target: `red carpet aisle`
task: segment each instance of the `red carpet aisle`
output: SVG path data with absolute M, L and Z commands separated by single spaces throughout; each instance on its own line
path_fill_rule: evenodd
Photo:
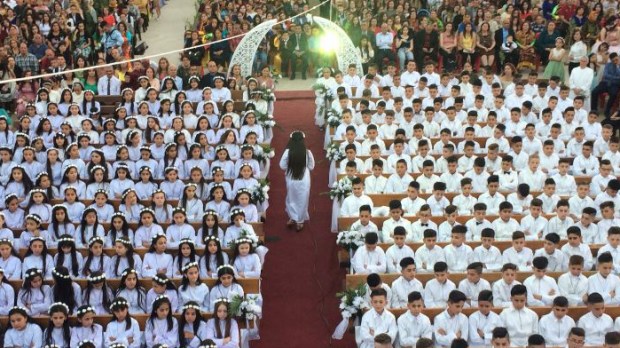
M 276 152 L 270 172 L 271 188 L 269 194 L 270 207 L 265 229 L 269 251 L 265 268 L 262 273 L 262 293 L 264 297 L 263 319 L 260 330 L 261 340 L 252 342 L 252 347 L 266 348 L 297 347 L 303 348 L 336 347 L 354 347 L 354 342 L 351 335 L 347 335 L 344 340 L 330 344 L 332 331 L 341 319 L 335 294 L 343 288 L 344 273 L 338 267 L 335 234 L 330 233 L 331 201 L 328 196 L 319 193 L 327 191 L 328 165 L 322 148 L 323 135 L 314 125 L 314 94 L 310 92 L 278 92 L 275 117 L 279 126 L 274 131 L 273 145 Z M 317 164 L 312 174 L 312 194 L 310 200 L 310 221 L 302 232 L 298 233 L 286 228 L 287 217 L 284 208 L 286 191 L 284 174 L 279 168 L 279 160 L 286 146 L 289 134 L 294 130 L 305 131 L 307 144 L 314 155 Z M 317 284 L 317 277 L 322 287 Z

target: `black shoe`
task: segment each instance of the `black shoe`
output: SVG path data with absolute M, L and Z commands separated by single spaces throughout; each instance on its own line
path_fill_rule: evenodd
M 293 75 L 295 74 L 291 75 L 290 80 L 295 80 L 295 75 Z

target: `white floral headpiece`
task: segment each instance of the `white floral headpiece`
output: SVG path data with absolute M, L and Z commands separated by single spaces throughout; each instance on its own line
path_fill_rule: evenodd
M 152 213 L 150 214 L 155 215 L 155 212 L 153 211 L 154 210 L 148 207 L 145 207 L 140 210 L 140 215 L 142 215 L 144 213 Z
M 97 283 L 105 280 L 106 279 L 106 275 L 107 274 L 103 273 L 102 274 L 98 276 L 94 276 L 94 277 L 91 275 L 88 276 L 87 279 L 89 282 Z
M 35 188 L 30 191 L 30 194 L 31 196 L 36 193 L 40 193 L 45 195 L 46 194 L 45 190 L 39 188 Z
M 241 238 L 236 239 L 235 244 L 246 243 L 253 244 L 253 241 L 250 239 L 245 237 L 241 237 Z
M 55 267 L 52 271 L 52 274 L 56 277 L 63 279 L 71 279 L 71 276 L 67 274 L 68 275 L 63 274 L 59 272 L 58 272 L 56 268 Z
M 212 344 L 208 343 L 209 344 L 203 344 L 197 347 L 200 348 L 217 348 L 217 345 L 216 344 Z
M 89 312 L 96 313 L 95 308 L 89 305 L 87 306 L 86 306 L 77 310 L 76 314 L 79 316 L 84 315 Z
M 105 171 L 105 168 L 103 166 L 99 165 L 96 165 L 92 167 L 90 171 L 90 173 L 95 173 L 93 172 L 97 169 L 100 169 L 104 171 Z
M 12 248 L 13 244 L 13 240 L 7 238 L 3 238 L 1 239 L 0 240 L 0 244 L 7 243 L 11 245 Z
M 114 309 L 115 308 L 121 306 L 129 306 L 129 304 L 126 300 L 122 299 L 122 300 L 117 298 L 117 299 L 114 300 L 110 306 L 110 310 L 113 311 Z
M 236 208 L 231 210 L 230 215 L 231 218 L 235 216 L 235 215 L 242 214 L 245 216 L 245 214 L 243 210 L 239 208 Z
M 188 244 L 195 245 L 195 243 L 193 239 L 189 238 L 183 238 L 179 241 L 179 245 L 186 243 Z
M 31 244 L 35 241 L 40 241 L 44 243 L 45 243 L 45 239 L 43 237 L 37 236 L 33 236 L 35 237 L 32 237 L 29 244 Z
M 187 303 L 181 307 L 182 311 L 184 311 L 188 309 L 193 309 L 197 311 L 199 311 L 201 310 L 200 306 L 197 305 L 192 303 Z
M 157 275 L 154 275 L 151 279 L 157 283 L 164 285 L 168 283 L 169 281 L 170 280 L 166 278 L 162 278 Z
M 137 276 L 137 272 L 136 270 L 132 268 L 127 268 L 129 269 L 125 269 L 121 274 L 121 277 L 124 277 L 128 275 L 129 274 L 136 274 Z
M 190 262 L 188 263 L 182 267 L 182 272 L 184 273 L 189 270 L 189 269 L 193 267 L 197 267 L 198 268 L 199 266 L 197 262 Z
M 42 274 L 43 274 L 41 269 L 33 269 L 26 271 L 25 275 L 27 280 L 28 279 L 29 279 L 38 275 L 38 276 L 42 276 Z
M 127 348 L 126 345 L 125 345 L 121 343 L 114 343 L 110 345 L 109 348 Z
M 61 302 L 56 302 L 51 305 L 50 306 L 48 310 L 48 315 L 51 315 L 52 308 L 58 306 L 62 307 L 65 309 L 66 313 L 69 313 L 70 309 L 69 308 L 65 303 Z
M 112 216 L 112 220 L 115 217 L 121 217 L 125 219 L 126 217 L 124 213 L 119 211 L 117 212 L 115 212 Z
M 89 241 L 89 247 L 93 247 L 92 246 L 95 242 L 99 242 L 103 244 L 104 242 L 103 238 L 99 236 L 93 236 Z
M 234 270 L 233 266 L 227 264 L 223 264 L 225 265 L 222 265 L 217 268 L 217 272 L 219 272 L 221 269 L 228 268 L 234 271 Z
M 67 209 L 65 205 L 63 204 L 56 204 L 52 207 L 52 211 L 56 210 L 57 209 L 65 209 L 63 210 L 67 211 Z
M 72 237 L 68 236 L 68 237 L 59 238 L 57 241 L 59 243 L 64 242 L 68 242 L 75 243 L 75 239 Z
M 173 170 L 177 172 L 178 172 L 178 168 L 175 166 L 168 166 L 170 167 L 166 167 L 164 171 L 165 173 L 169 173 L 168 172 Z
M 35 221 L 39 224 L 41 224 L 42 220 L 40 216 L 36 214 L 30 214 L 26 216 L 26 220 L 30 219 Z
M 86 340 L 83 340 L 79 342 L 78 343 L 78 347 L 81 347 L 85 345 L 90 344 L 94 345 L 94 342 L 90 340 L 84 339 Z
M 35 178 L 35 180 L 37 180 L 41 177 L 45 175 L 47 175 L 49 174 L 45 171 L 38 173 Z
M 215 302 L 216 303 L 221 302 L 226 303 L 230 303 L 230 300 L 228 298 L 224 297 L 222 297 L 218 298 Z
M 60 346 L 56 344 L 47 344 L 42 347 L 44 348 L 60 348 Z

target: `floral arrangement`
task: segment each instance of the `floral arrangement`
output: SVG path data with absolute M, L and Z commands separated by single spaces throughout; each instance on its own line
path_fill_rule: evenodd
M 326 152 L 326 158 L 330 161 L 337 161 L 341 160 L 346 157 L 344 151 L 341 150 L 340 145 L 339 143 L 335 142 L 331 142 L 328 146 Z
M 232 249 L 232 250 L 236 249 L 237 240 L 242 239 L 247 239 L 251 240 L 252 244 L 252 245 L 255 249 L 258 245 L 259 240 L 257 236 L 244 229 L 242 229 L 239 234 L 239 235 L 236 240 L 231 240 L 228 244 L 228 248 Z
M 256 116 L 256 120 L 259 125 L 266 129 L 272 128 L 275 127 L 276 123 L 274 118 L 273 115 L 262 113 L 257 111 L 257 110 L 253 110 Z
M 262 95 L 262 99 L 269 103 L 275 101 L 275 94 L 273 90 L 269 88 L 261 88 L 259 89 L 263 92 Z
M 341 117 L 340 112 L 330 107 L 324 115 L 326 122 L 326 124 L 330 126 L 335 128 L 339 126 L 341 122 Z
M 321 83 L 315 83 L 312 87 L 313 90 L 315 91 L 316 95 L 321 97 L 325 96 L 327 92 L 329 89 L 328 87 Z
M 343 319 L 349 319 L 362 316 L 365 310 L 369 309 L 369 305 L 367 303 L 364 298 L 366 294 L 366 289 L 364 284 L 360 284 L 360 285 L 353 289 L 348 289 L 336 295 L 340 300 L 340 308 Z
M 336 241 L 337 245 L 348 251 L 350 250 L 355 251 L 359 247 L 364 246 L 364 234 L 360 232 L 355 230 L 349 231 L 343 231 L 339 232 Z
M 352 185 L 351 180 L 347 177 L 343 177 L 345 178 L 340 179 L 329 192 L 329 195 L 332 200 L 336 199 L 341 200 L 345 198 L 352 193 Z
M 264 164 L 269 160 L 275 157 L 275 152 L 273 148 L 268 144 L 260 144 L 259 146 L 261 147 L 262 151 L 254 156 L 254 157 L 259 163 L 263 163 Z
M 253 320 L 261 318 L 262 314 L 262 307 L 258 303 L 258 295 L 254 294 L 248 294 L 244 296 L 234 295 L 230 302 L 230 311 L 231 315 L 244 320 Z
M 269 197 L 268 194 L 270 188 L 268 179 L 261 179 L 263 180 L 259 180 L 259 184 L 255 186 L 254 187 L 251 191 L 252 201 L 256 204 L 265 202 Z

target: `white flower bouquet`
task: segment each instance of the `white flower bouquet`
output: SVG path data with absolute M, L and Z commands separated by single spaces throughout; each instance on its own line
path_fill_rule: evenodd
M 273 148 L 268 144 L 262 144 L 258 146 L 261 146 L 262 151 L 258 152 L 254 157 L 259 163 L 265 163 L 269 160 L 275 157 L 275 152 Z
M 342 200 L 352 193 L 352 185 L 351 181 L 347 176 L 338 181 L 330 191 L 329 190 L 329 195 L 332 200 L 337 199 Z
M 360 232 L 355 230 L 349 231 L 343 231 L 339 232 L 336 241 L 337 245 L 348 251 L 354 251 L 358 248 L 364 245 L 364 234 Z
M 252 294 L 248 294 L 244 296 L 234 295 L 230 302 L 230 309 L 231 315 L 244 320 L 248 320 L 252 321 L 256 319 L 260 319 L 262 316 L 262 308 L 259 303 L 258 295 Z
M 276 123 L 275 119 L 274 119 L 273 115 L 269 114 L 262 113 L 255 110 L 254 110 L 256 117 L 257 123 L 261 126 L 266 129 L 269 129 L 275 127 Z
M 326 124 L 330 126 L 330 127 L 334 127 L 334 128 L 339 126 L 341 122 L 341 113 L 336 110 L 332 108 L 331 108 L 326 111 L 324 118 L 325 117 Z
M 346 157 L 344 151 L 341 150 L 340 145 L 339 143 L 335 142 L 331 142 L 328 146 L 327 150 L 326 151 L 326 158 L 330 161 L 339 161 Z
M 259 184 L 255 186 L 254 187 L 251 191 L 252 197 L 252 201 L 256 204 L 262 203 L 269 199 L 268 193 L 270 188 L 268 179 L 262 179 L 264 180 L 259 180 Z

